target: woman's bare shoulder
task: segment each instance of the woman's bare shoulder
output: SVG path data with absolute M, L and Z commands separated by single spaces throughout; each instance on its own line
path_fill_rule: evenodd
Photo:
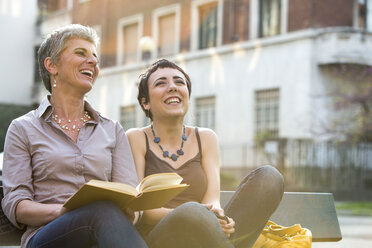
M 213 130 L 209 128 L 199 127 L 194 127 L 199 129 L 198 130 L 198 131 L 201 138 L 210 139 L 217 139 L 217 134 Z
M 144 141 L 145 137 L 146 128 L 147 129 L 150 127 L 141 127 L 139 128 L 131 128 L 126 131 L 126 135 L 127 135 L 130 142 L 135 142 L 135 143 L 139 142 Z

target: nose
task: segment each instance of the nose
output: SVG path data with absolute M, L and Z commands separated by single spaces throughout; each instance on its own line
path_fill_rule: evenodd
M 89 64 L 93 64 L 94 66 L 98 64 L 98 58 L 94 55 L 90 55 L 89 57 L 88 55 L 87 62 Z
M 173 81 L 175 80 L 170 80 L 169 87 L 169 92 L 176 91 L 177 91 L 177 86 L 175 82 Z

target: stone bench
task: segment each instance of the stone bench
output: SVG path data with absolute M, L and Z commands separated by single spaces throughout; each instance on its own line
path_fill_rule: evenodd
M 282 200 L 277 210 L 270 219 L 279 224 L 285 226 L 289 226 L 295 224 L 299 224 L 311 230 L 313 235 L 313 242 L 323 242 L 338 241 L 342 239 L 341 233 L 338 221 L 334 204 L 333 195 L 330 193 L 309 193 L 285 192 Z M 0 215 L 0 246 L 9 245 L 19 245 L 21 236 L 23 232 L 12 225 L 3 213 L 1 208 Z M 234 192 L 232 191 L 221 191 L 221 203 L 223 207 L 232 196 Z M 1 200 L 3 196 L 2 187 L 0 188 Z

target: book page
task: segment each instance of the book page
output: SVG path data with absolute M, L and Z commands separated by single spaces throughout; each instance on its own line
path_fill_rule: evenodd
M 183 178 L 176 173 L 160 173 L 156 174 L 153 174 L 148 176 L 144 178 L 138 186 L 137 189 L 139 192 L 143 192 L 156 189 L 160 189 L 167 188 L 170 186 L 178 185 L 182 182 Z
M 147 190 L 142 194 L 138 197 L 133 199 L 129 204 L 129 208 L 130 206 L 134 211 L 151 209 L 155 208 L 159 208 L 162 207 L 174 197 L 184 190 L 189 186 L 185 184 L 179 184 L 174 186 L 166 187 L 163 189 L 147 191 Z
M 120 207 L 127 206 L 135 197 L 131 194 L 124 193 L 117 190 L 109 190 L 105 188 L 94 186 L 88 184 L 84 184 L 81 188 L 64 203 L 64 207 L 70 210 L 75 209 L 96 201 L 112 201 Z
M 133 195 L 134 196 L 138 195 L 139 192 L 132 186 L 126 184 L 114 182 L 110 182 L 97 180 L 91 180 L 86 184 L 91 185 L 97 187 L 104 188 L 115 191 L 122 192 Z

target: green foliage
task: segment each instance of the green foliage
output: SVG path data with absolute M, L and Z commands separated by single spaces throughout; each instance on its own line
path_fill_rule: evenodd
M 221 172 L 220 177 L 221 190 L 235 190 L 238 185 L 238 181 L 233 174 L 225 172 Z
M 1 112 L 0 119 L 0 152 L 4 151 L 3 150 L 6 133 L 9 126 L 12 120 L 28 112 L 33 108 L 29 106 L 14 105 L 2 104 L 0 104 L 0 114 Z
M 271 138 L 273 137 L 272 132 L 271 132 L 268 130 L 263 130 L 261 131 L 256 133 L 255 137 L 254 138 L 255 144 L 257 148 L 263 148 L 266 141 Z
M 372 202 L 345 202 L 337 204 L 336 205 L 336 209 L 341 212 L 341 211 L 348 212 L 354 215 L 363 215 L 372 216 Z
M 372 142 L 372 66 L 353 64 L 337 64 L 324 67 L 324 72 L 331 76 L 327 85 L 327 97 L 330 98 L 332 107 L 329 110 L 332 115 L 330 119 L 323 121 L 321 134 L 332 135 L 339 138 L 339 140 L 348 143 L 355 144 L 361 142 Z

